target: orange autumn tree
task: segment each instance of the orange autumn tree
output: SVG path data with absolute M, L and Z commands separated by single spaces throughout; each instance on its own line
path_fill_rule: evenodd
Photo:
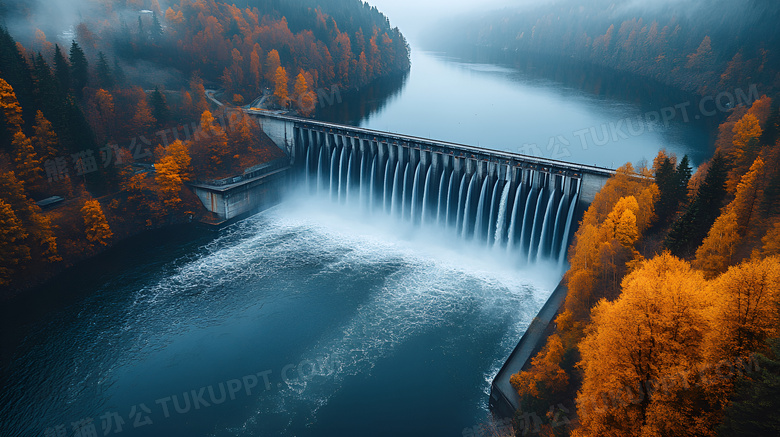
M 255 44 L 253 50 L 250 54 L 249 75 L 251 82 L 252 87 L 254 92 L 258 92 L 260 91 L 262 76 L 262 69 L 260 61 L 260 52 L 261 50 L 259 45 Z
M 184 19 L 182 11 L 175 11 L 169 7 L 165 12 L 165 19 L 172 24 L 177 25 L 183 23 Z
M 12 142 L 13 150 L 13 156 L 14 162 L 18 176 L 29 186 L 33 186 L 41 180 L 41 163 L 34 149 L 31 141 L 26 137 L 22 131 L 19 131 L 14 134 Z
M 727 188 L 730 193 L 734 193 L 741 178 L 747 171 L 759 152 L 760 146 L 759 142 L 763 132 L 758 119 L 753 112 L 748 112 L 733 126 L 733 150 L 731 157 L 734 167 L 730 173 L 727 184 Z
M 225 133 L 221 126 L 217 123 L 211 112 L 207 110 L 203 112 L 200 123 L 201 135 L 206 137 L 207 150 L 211 164 L 217 168 L 221 167 L 230 152 L 227 142 L 227 138 Z
M 195 75 L 190 80 L 190 100 L 192 107 L 191 109 L 197 114 L 201 114 L 209 109 L 207 98 L 205 94 L 205 88 L 202 80 L 199 76 Z
M 33 48 L 35 52 L 41 53 L 48 58 L 51 58 L 54 52 L 54 44 L 48 41 L 46 36 L 44 32 L 40 29 L 36 29 L 35 34 L 35 39 L 33 43 Z
M 772 105 L 772 99 L 765 95 L 764 94 L 761 98 L 753 102 L 748 112 L 755 116 L 758 121 L 760 126 L 765 126 L 769 119 L 771 115 Z
M 244 73 L 241 66 L 243 63 L 243 57 L 239 51 L 234 48 L 231 53 L 232 59 L 233 61 L 229 67 L 224 67 L 222 76 L 220 78 L 223 87 L 228 94 L 235 94 L 240 95 L 239 92 L 244 81 Z
M 178 166 L 174 158 L 170 155 L 166 155 L 155 164 L 155 181 L 158 187 L 158 194 L 166 210 L 166 211 L 177 210 L 182 201 L 179 193 L 183 183 Z
M 312 114 L 315 108 L 315 98 L 312 92 L 310 91 L 309 86 L 302 71 L 297 77 L 294 87 L 294 98 L 297 104 L 297 107 L 300 114 L 306 117 Z
M 764 259 L 755 259 L 733 267 L 713 281 L 713 289 L 718 291 L 711 294 L 714 303 L 711 332 L 705 338 L 702 352 L 703 362 L 700 366 L 705 369 L 698 382 L 704 399 L 688 409 L 691 413 L 689 423 L 695 423 L 701 430 L 698 435 L 714 435 L 714 431 L 723 419 L 723 412 L 734 398 L 735 379 L 744 371 L 757 370 L 750 365 L 756 352 L 764 352 L 767 340 L 780 336 L 780 318 L 778 312 L 780 305 L 780 259 L 776 256 Z M 697 394 L 694 390 L 686 390 L 676 398 L 689 399 Z M 732 370 L 724 372 L 723 368 Z
M 0 78 L 0 110 L 2 110 L 7 124 L 9 133 L 12 135 L 21 130 L 23 125 L 22 110 L 19 104 L 15 93 L 12 87 L 4 79 Z
M 43 260 L 47 262 L 55 262 L 61 260 L 58 253 L 56 240 L 49 217 L 43 214 L 41 210 L 32 199 L 28 197 L 22 181 L 17 178 L 13 171 L 0 173 L 0 196 L 13 210 L 28 235 L 25 243 L 31 249 L 34 259 Z
M 266 81 L 270 83 L 274 83 L 276 76 L 277 69 L 281 66 L 281 62 L 279 54 L 277 50 L 273 49 L 267 55 L 265 64 L 264 68 Z
M 177 140 L 166 149 L 166 156 L 170 156 L 176 164 L 176 169 L 180 176 L 183 182 L 189 182 L 192 178 L 191 158 L 187 144 L 177 139 Z
M 169 145 L 164 154 L 155 165 L 155 179 L 158 189 L 158 195 L 167 211 L 177 210 L 182 205 L 181 191 L 183 187 L 183 183 L 191 179 L 191 159 L 186 144 L 177 139 L 173 144 Z
M 116 128 L 116 114 L 113 94 L 103 89 L 99 89 L 87 98 L 86 111 L 86 115 L 96 137 L 98 144 L 104 144 L 114 132 Z M 140 106 L 134 118 L 135 128 L 147 129 L 150 125 L 144 120 L 152 115 L 148 105 L 144 108 Z
M 44 160 L 54 158 L 57 154 L 55 146 L 59 144 L 59 139 L 54 131 L 51 123 L 45 117 L 42 111 L 38 110 L 35 119 L 35 124 L 33 128 L 34 134 L 31 140 L 34 147 L 41 160 Z
M 648 384 L 692 367 L 699 362 L 699 346 L 708 331 L 707 315 L 710 307 L 707 284 L 701 274 L 691 268 L 686 262 L 665 253 L 644 263 L 623 280 L 621 296 L 613 302 L 603 300 L 593 309 L 592 323 L 580 345 L 583 385 L 577 396 L 577 411 L 581 426 L 572 435 L 581 436 L 653 435 L 655 393 L 648 392 Z M 667 421 L 675 419 L 666 417 Z
M 728 209 L 722 214 L 721 214 L 710 229 L 707 236 L 701 246 L 697 250 L 696 257 L 694 264 L 703 271 L 705 271 L 708 277 L 712 277 L 724 271 L 732 263 L 738 245 L 741 239 L 737 224 L 737 213 L 732 209 Z
M 709 282 L 707 298 L 711 305 L 707 319 L 709 326 L 701 342 L 690 342 L 689 347 L 699 356 L 698 363 L 654 382 L 650 389 L 661 388 L 653 393 L 653 401 L 649 412 L 645 435 L 683 435 L 716 436 L 718 425 L 722 422 L 723 412 L 733 398 L 735 380 L 742 372 L 749 370 L 753 354 L 764 349 L 765 341 L 778 336 L 778 293 L 780 289 L 780 260 L 776 257 L 762 260 L 753 260 L 731 268 L 724 274 Z
M 780 301 L 780 258 L 776 256 L 763 259 L 755 259 L 739 265 L 731 267 L 714 281 L 714 288 L 718 292 L 711 294 L 715 304 L 715 314 L 713 318 L 714 328 L 706 341 L 704 354 L 706 359 L 713 363 L 726 359 L 745 357 L 762 347 L 766 339 L 776 337 L 780 332 L 780 313 L 777 308 Z
M 705 70 L 709 68 L 714 59 L 714 55 L 712 49 L 710 36 L 705 36 L 695 52 L 688 56 L 688 61 L 686 65 L 686 68 L 697 70 Z
M 93 244 L 100 244 L 104 246 L 108 245 L 107 241 L 113 237 L 113 235 L 101 206 L 97 200 L 91 199 L 86 201 L 81 210 L 83 216 L 85 227 L 86 239 Z
M 280 66 L 276 70 L 274 83 L 275 85 L 274 98 L 275 96 L 277 102 L 281 107 L 286 108 L 289 102 L 288 89 L 288 77 L 285 68 Z
M 182 91 L 182 98 L 181 109 L 184 114 L 192 115 L 196 113 L 195 107 L 190 91 Z
M 193 139 L 189 144 L 189 149 L 192 159 L 192 163 L 199 177 L 215 178 L 228 176 L 232 158 L 227 136 L 224 130 L 216 120 L 210 111 L 206 110 L 201 114 L 199 129 Z
M 562 314 L 562 321 L 570 321 L 575 325 L 564 324 L 566 329 L 570 328 L 579 331 L 589 316 L 590 309 L 601 297 L 615 296 L 619 290 L 620 280 L 626 269 L 626 263 L 638 256 L 633 245 L 654 220 L 654 206 L 659 194 L 658 188 L 650 178 L 637 177 L 629 164 L 620 168 L 617 172 L 597 194 L 584 215 L 569 253 L 569 259 L 571 266 L 564 279 L 568 285 L 569 290 Z M 595 291 L 602 293 L 593 299 Z
M 748 112 L 734 125 L 733 130 L 734 135 L 733 140 L 734 148 L 733 158 L 737 161 L 741 160 L 744 156 L 746 152 L 746 148 L 753 142 L 758 140 L 762 133 L 758 118 L 750 112 Z
M 778 220 L 767 232 L 765 236 L 762 239 L 762 247 L 761 252 L 763 256 L 767 256 L 780 255 L 780 220 Z
M 637 225 L 637 219 L 636 215 L 639 211 L 639 204 L 634 196 L 628 196 L 620 199 L 607 217 L 602 227 L 606 235 L 606 239 L 615 239 L 622 245 L 631 249 L 639 237 L 639 231 Z
M 0 285 L 7 285 L 10 279 L 15 272 L 15 266 L 30 259 L 30 249 L 22 242 L 28 237 L 22 224 L 9 204 L 0 199 Z
M 556 333 L 548 338 L 544 348 L 531 360 L 531 368 L 527 371 L 511 375 L 510 380 L 511 385 L 518 393 L 524 411 L 537 411 L 545 408 L 544 401 L 536 400 L 548 399 L 557 393 L 563 392 L 569 384 L 569 376 L 561 366 L 566 356 L 566 350 L 561 339 Z
M 136 99 L 136 104 L 134 114 L 131 121 L 131 126 L 134 132 L 134 135 L 142 135 L 150 133 L 157 121 L 156 120 L 147 101 L 146 94 L 142 89 L 139 88 L 134 91 Z

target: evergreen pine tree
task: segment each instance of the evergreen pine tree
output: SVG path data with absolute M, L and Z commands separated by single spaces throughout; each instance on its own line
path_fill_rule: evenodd
M 118 59 L 114 57 L 113 76 L 115 85 L 120 86 L 124 84 L 126 80 L 126 76 L 123 69 L 119 63 Z
M 674 208 L 677 208 L 681 203 L 684 204 L 688 202 L 688 184 L 692 175 L 692 169 L 690 165 L 690 160 L 686 154 L 679 163 L 676 169 L 674 183 L 675 181 L 675 199 L 677 203 Z
M 156 127 L 164 127 L 170 120 L 170 111 L 165 97 L 163 93 L 159 91 L 159 87 L 155 87 L 155 91 L 149 97 L 153 116 L 156 120 Z
M 42 108 L 55 125 L 58 125 L 59 116 L 62 112 L 62 102 L 66 94 L 60 86 L 49 66 L 45 61 L 39 52 L 33 63 L 35 86 L 35 94 L 37 107 Z M 59 125 L 58 127 L 66 128 L 66 126 Z
M 774 170 L 776 171 L 771 172 L 765 188 L 764 189 L 763 198 L 761 201 L 761 211 L 767 216 L 774 216 L 780 214 L 780 171 Z
M 725 185 L 728 172 L 726 161 L 719 152 L 712 159 L 707 175 L 686 212 L 674 222 L 665 242 L 665 246 L 676 256 L 683 256 L 688 254 L 698 247 L 706 236 L 710 228 L 720 214 L 720 209 L 726 193 Z
M 771 350 L 764 354 L 756 354 L 755 359 L 758 370 L 740 377 L 736 384 L 734 397 L 725 410 L 725 416 L 721 425 L 718 430 L 718 434 L 723 437 L 738 436 L 754 436 L 767 437 L 780 435 L 780 339 L 773 339 L 768 342 Z
M 161 24 L 158 18 L 156 13 L 153 13 L 152 21 L 151 34 L 153 40 L 158 40 L 162 37 L 163 33 L 163 29 Z
M 34 87 L 32 75 L 28 63 L 24 58 L 14 40 L 4 27 L 0 27 L 0 76 L 12 86 L 17 99 L 21 107 L 24 120 L 31 121 L 35 115 L 35 108 L 33 91 Z M 4 133 L 0 131 L 0 139 Z M 10 144 L 10 136 L 6 141 Z
M 236 20 L 234 18 L 230 18 L 229 23 L 225 30 L 224 34 L 225 38 L 230 39 L 237 35 L 241 35 L 241 31 Z
M 88 63 L 85 55 L 83 51 L 77 43 L 73 40 L 70 50 L 71 77 L 75 95 L 79 98 L 83 98 L 83 89 L 88 83 Z
M 101 50 L 98 54 L 98 58 L 96 66 L 96 74 L 98 82 L 98 87 L 108 90 L 114 87 L 114 81 L 111 69 L 105 56 Z
M 141 17 L 139 15 L 138 20 L 138 27 L 137 31 L 138 37 L 140 43 L 145 44 L 147 39 L 147 34 L 144 28 L 143 22 Z
M 772 145 L 776 143 L 780 135 L 780 107 L 774 106 L 771 111 L 770 116 L 766 124 L 766 127 L 763 132 L 760 142 L 766 145 Z
M 676 174 L 674 165 L 669 157 L 665 157 L 659 166 L 655 173 L 655 180 L 660 192 L 659 198 L 655 206 L 656 215 L 659 223 L 666 223 L 673 213 L 675 206 L 675 198 L 674 194 L 676 186 Z
M 55 76 L 58 80 L 63 91 L 68 92 L 71 87 L 71 80 L 70 67 L 58 44 L 55 47 L 54 64 L 55 72 Z
M 46 118 L 50 120 L 62 143 L 69 150 L 81 149 L 85 145 L 79 145 L 77 138 L 80 134 L 77 127 L 68 120 L 66 101 L 68 94 L 64 93 L 57 81 L 48 65 L 40 54 L 36 58 L 33 66 L 35 82 L 36 86 L 35 90 L 36 106 L 41 108 Z

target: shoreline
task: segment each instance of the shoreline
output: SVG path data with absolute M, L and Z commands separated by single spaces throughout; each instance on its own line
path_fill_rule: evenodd
M 172 223 L 152 228 L 143 229 L 111 242 L 108 246 L 101 248 L 88 255 L 66 261 L 60 261 L 55 268 L 50 268 L 44 271 L 30 272 L 19 281 L 27 281 L 33 276 L 39 279 L 34 282 L 29 282 L 23 287 L 8 288 L 0 291 L 0 302 L 7 303 L 20 299 L 27 294 L 36 292 L 49 286 L 57 279 L 65 275 L 71 274 L 75 271 L 96 260 L 127 245 L 137 244 L 142 240 L 158 233 L 162 233 L 177 229 L 201 227 L 205 229 L 214 228 L 215 226 L 202 221 L 193 220 Z

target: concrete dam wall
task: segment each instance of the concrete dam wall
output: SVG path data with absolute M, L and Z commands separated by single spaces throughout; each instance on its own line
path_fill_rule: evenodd
M 314 192 L 340 202 L 378 210 L 415 224 L 435 225 L 456 230 L 460 238 L 483 241 L 488 245 L 519 251 L 528 262 L 551 258 L 563 264 L 569 240 L 574 233 L 579 214 L 612 174 L 610 170 L 439 141 L 285 116 L 266 111 L 249 111 L 259 122 L 266 134 L 290 155 L 294 178 Z

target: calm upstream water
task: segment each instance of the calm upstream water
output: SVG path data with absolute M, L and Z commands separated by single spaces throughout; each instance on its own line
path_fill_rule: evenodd
M 321 119 L 379 130 L 603 167 L 616 168 L 628 162 L 636 163 L 645 159 L 650 163 L 662 147 L 681 156 L 688 154 L 693 164 L 697 165 L 710 157 L 709 134 L 723 114 L 713 114 L 705 104 L 703 112 L 696 98 L 644 79 L 559 60 L 518 60 L 505 54 L 469 53 L 455 57 L 438 53 L 412 50 L 412 73 L 407 77 L 384 82 L 359 92 L 342 96 L 343 104 L 323 108 Z
M 441 228 L 418 229 L 378 213 L 369 214 L 300 194 L 270 210 L 216 232 L 190 227 L 149 234 L 129 241 L 61 276 L 41 289 L 3 305 L 0 374 L 0 436 L 71 436 L 95 426 L 96 435 L 203 436 L 455 435 L 486 420 L 489 382 L 563 274 L 556 262 L 524 268 L 505 252 L 463 242 Z M 346 96 L 321 117 L 373 128 L 514 151 L 540 149 L 542 156 L 566 152 L 554 145 L 547 150 L 549 138 L 569 141 L 567 160 L 609 166 L 651 158 L 662 145 L 679 154 L 690 153 L 695 164 L 707 157 L 705 128 L 696 123 L 655 123 L 644 120 L 645 132 L 583 149 L 574 133 L 659 109 L 678 97 L 642 102 L 628 85 L 625 93 L 593 86 L 589 78 L 576 87 L 577 76 L 553 77 L 538 66 L 517 70 L 500 63 L 465 61 L 414 51 L 412 73 Z

